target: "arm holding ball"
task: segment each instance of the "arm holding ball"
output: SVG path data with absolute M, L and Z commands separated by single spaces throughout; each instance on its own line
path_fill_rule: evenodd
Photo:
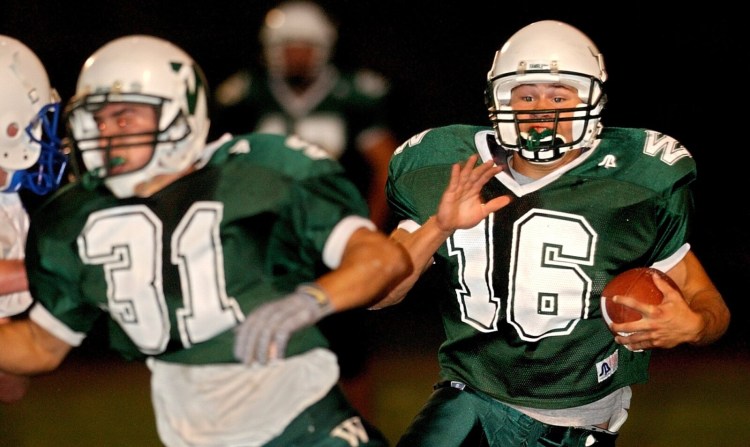
M 616 334 L 625 333 L 630 335 L 616 335 L 614 340 L 633 349 L 671 348 L 683 343 L 698 345 L 707 345 L 715 341 L 726 332 L 730 318 L 729 311 L 722 297 L 708 276 L 695 254 L 691 250 L 678 264 L 666 273 L 673 280 L 674 286 L 657 274 L 652 275 L 654 283 L 664 296 L 660 304 L 641 302 L 633 296 L 619 295 L 612 297 L 613 302 L 624 306 L 640 313 L 643 317 L 634 321 L 610 324 L 610 329 Z

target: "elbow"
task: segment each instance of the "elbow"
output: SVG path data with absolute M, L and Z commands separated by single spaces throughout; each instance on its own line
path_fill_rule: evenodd
M 399 243 L 394 242 L 387 245 L 389 246 L 388 250 L 392 252 L 389 257 L 394 261 L 389 263 L 388 262 L 389 274 L 393 279 L 393 281 L 390 288 L 392 288 L 413 274 L 414 270 L 414 266 L 411 257 L 406 249 Z
M 46 352 L 38 352 L 21 365 L 17 370 L 11 371 L 12 373 L 27 376 L 34 376 L 49 373 L 57 369 L 61 364 L 65 356 L 60 356 Z
M 714 339 L 709 341 L 712 342 L 718 339 L 724 335 L 728 330 L 731 319 L 731 314 L 727 306 L 725 305 L 717 312 L 716 321 L 716 327 L 717 325 L 716 335 Z
M 57 369 L 62 363 L 64 356 L 49 356 L 39 367 L 38 374 L 48 373 L 53 371 Z
M 388 263 L 390 269 L 389 274 L 392 279 L 387 288 L 382 299 L 370 307 L 371 310 L 376 310 L 391 306 L 399 303 L 404 299 L 419 274 L 415 274 L 414 266 L 411 257 L 405 248 L 400 243 L 395 243 L 390 246 L 389 250 L 393 250 L 393 262 Z

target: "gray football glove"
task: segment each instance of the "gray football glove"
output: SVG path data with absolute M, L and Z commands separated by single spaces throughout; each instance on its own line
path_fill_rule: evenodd
M 315 284 L 302 284 L 294 292 L 280 299 L 263 304 L 250 313 L 242 324 L 235 329 L 234 357 L 239 361 L 248 364 L 257 362 L 263 365 L 272 360 L 284 358 L 287 343 L 292 334 L 298 330 L 312 325 L 333 312 L 333 308 L 326 293 Z

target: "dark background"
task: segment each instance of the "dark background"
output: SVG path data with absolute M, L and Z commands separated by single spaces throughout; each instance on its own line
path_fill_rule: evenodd
M 482 96 L 487 72 L 497 49 L 517 29 L 539 19 L 565 20 L 589 35 L 603 52 L 610 77 L 606 84 L 609 100 L 603 123 L 610 126 L 645 127 L 671 135 L 689 149 L 700 167 L 696 188 L 697 218 L 693 246 L 733 311 L 731 331 L 718 345 L 746 350 L 750 332 L 744 323 L 745 279 L 750 277 L 748 246 L 748 196 L 743 179 L 750 159 L 747 117 L 748 102 L 747 49 L 740 42 L 740 32 L 749 25 L 739 14 L 714 5 L 676 11 L 655 11 L 649 2 L 627 2 L 627 6 L 594 2 L 525 3 L 490 1 L 322 1 L 339 25 L 339 44 L 333 59 L 343 67 L 369 67 L 384 73 L 393 83 L 393 126 L 402 140 L 426 128 L 453 123 L 488 124 Z M 98 2 L 5 0 L 0 11 L 0 33 L 16 37 L 34 50 L 46 65 L 52 81 L 65 101 L 73 94 L 78 73 L 85 59 L 107 41 L 126 34 L 145 33 L 167 38 L 189 52 L 202 67 L 213 87 L 237 68 L 259 62 L 258 31 L 263 15 L 275 1 L 167 1 L 123 0 Z

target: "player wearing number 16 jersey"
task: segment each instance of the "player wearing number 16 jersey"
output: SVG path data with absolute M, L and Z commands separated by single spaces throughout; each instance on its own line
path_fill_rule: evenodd
M 257 134 L 225 138 L 206 146 L 208 126 L 206 87 L 199 68 L 187 53 L 163 39 L 138 35 L 116 39 L 98 50 L 85 63 L 67 113 L 81 179 L 62 190 L 41 208 L 29 232 L 27 263 L 31 292 L 38 301 L 27 318 L 0 326 L 0 369 L 18 374 L 33 374 L 53 370 L 72 348 L 79 345 L 102 315 L 110 317 L 109 345 L 126 358 L 145 360 L 151 371 L 152 397 L 160 440 L 167 446 L 229 445 L 384 446 L 386 439 L 351 407 L 337 387 L 339 364 L 314 323 L 333 312 L 376 299 L 411 270 L 408 256 L 367 219 L 367 206 L 339 165 L 322 150 L 293 137 Z M 256 310 L 265 317 L 259 320 L 244 316 Z
M 695 164 L 688 151 L 671 137 L 645 129 L 603 128 L 599 122 L 604 103 L 603 84 L 606 79 L 603 59 L 593 43 L 577 29 L 561 22 L 541 21 L 521 29 L 498 51 L 488 76 L 487 105 L 494 128 L 456 125 L 428 130 L 411 138 L 398 149 L 391 161 L 387 191 L 390 203 L 403 220 L 393 234 L 412 254 L 417 272 L 432 260 L 445 284 L 429 298 L 439 305 L 446 337 L 439 350 L 441 383 L 400 440 L 399 447 L 463 446 L 474 436 L 493 446 L 543 445 L 612 446 L 627 416 L 632 384 L 646 381 L 650 348 L 670 348 L 680 343 L 708 344 L 727 330 L 728 311 L 688 244 Z M 666 301 L 652 308 L 639 307 L 645 318 L 613 328 L 633 335 L 614 337 L 602 319 L 599 299 L 603 286 L 616 274 L 634 266 L 656 266 L 677 280 L 681 291 L 660 283 Z M 405 286 L 375 307 L 393 304 L 403 298 Z
M 645 381 L 649 353 L 637 354 L 618 346 L 602 321 L 598 298 L 604 285 L 624 266 L 651 265 L 680 252 L 686 242 L 690 201 L 688 186 L 694 175 L 694 164 L 687 151 L 671 138 L 646 130 L 605 128 L 596 146 L 546 179 L 522 185 L 506 169 L 487 184 L 483 191 L 487 198 L 511 194 L 514 201 L 473 228 L 456 231 L 436 253 L 437 267 L 443 269 L 452 286 L 440 297 L 447 339 L 440 349 L 444 379 L 463 381 L 509 403 L 535 407 L 554 399 L 556 406 L 571 407 L 591 402 L 625 385 Z M 492 160 L 507 167 L 506 152 L 496 144 L 491 128 L 456 125 L 429 130 L 408 142 L 391 162 L 390 197 L 401 213 L 417 224 L 423 224 L 436 210 L 452 166 L 477 152 L 483 161 Z M 561 342 L 567 347 L 560 353 Z

